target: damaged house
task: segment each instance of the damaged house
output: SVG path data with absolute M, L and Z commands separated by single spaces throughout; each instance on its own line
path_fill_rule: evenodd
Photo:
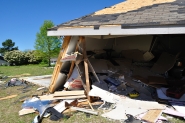
M 48 30 L 48 36 L 64 36 L 64 40 L 56 63 L 49 89 L 50 93 L 55 93 L 61 90 L 85 90 L 87 96 L 89 101 L 92 102 L 97 98 L 94 97 L 100 97 L 105 103 L 107 102 L 116 104 L 116 108 L 106 113 L 102 114 L 102 116 L 117 120 L 125 120 L 132 116 L 137 120 L 141 120 L 149 122 L 156 122 L 159 120 L 167 120 L 160 114 L 165 113 L 180 117 L 185 117 L 185 86 L 185 48 L 185 0 L 127 0 L 126 1 L 93 13 L 56 26 Z M 41 100 L 48 99 L 54 99 L 50 96 L 40 97 Z M 85 95 L 78 95 L 79 99 Z M 167 108 L 170 105 L 175 109 Z

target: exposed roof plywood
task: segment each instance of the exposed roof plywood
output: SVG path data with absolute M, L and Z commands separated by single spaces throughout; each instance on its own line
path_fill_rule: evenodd
M 121 13 L 130 11 L 138 9 L 142 7 L 149 6 L 155 4 L 166 3 L 170 2 L 174 2 L 176 0 L 127 0 L 124 2 L 122 2 L 113 6 L 109 7 L 111 8 L 106 8 L 102 10 L 95 12 L 94 16 L 95 15 L 99 15 L 110 14 Z

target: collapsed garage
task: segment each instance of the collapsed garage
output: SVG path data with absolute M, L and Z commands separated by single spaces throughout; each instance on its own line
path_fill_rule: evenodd
M 101 94 L 90 93 L 94 86 L 115 94 L 127 96 L 135 98 L 135 99 L 148 101 L 155 100 L 160 103 L 170 104 L 175 107 L 178 112 L 185 114 L 184 106 L 179 106 L 174 105 L 179 102 L 184 105 L 185 99 L 185 48 L 185 1 L 181 0 L 148 0 L 146 2 L 131 0 L 126 1 L 82 17 L 56 26 L 48 30 L 48 36 L 64 36 L 64 39 L 53 74 L 49 89 L 51 93 L 64 89 L 71 90 L 79 90 L 84 89 L 89 100 L 93 102 L 93 96 L 98 96 L 104 98 Z M 105 117 L 111 117 L 108 113 Z

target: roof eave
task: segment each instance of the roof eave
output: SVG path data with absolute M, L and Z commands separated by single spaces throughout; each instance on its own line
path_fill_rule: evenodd
M 58 27 L 58 29 L 56 30 L 48 30 L 47 35 L 50 36 L 69 36 L 67 35 L 76 36 L 74 35 L 78 36 L 83 35 L 83 36 L 90 35 L 141 35 L 166 34 L 185 34 L 185 24 L 181 24 L 183 25 L 172 25 L 154 26 L 129 26 L 115 25 L 109 26 L 111 25 L 103 25 L 98 28 L 96 28 L 93 26 L 75 27 Z

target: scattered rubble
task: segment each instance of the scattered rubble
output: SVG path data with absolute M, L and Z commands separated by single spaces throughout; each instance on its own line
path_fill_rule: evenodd
M 165 121 L 169 120 L 161 115 L 166 114 L 176 117 L 185 118 L 185 82 L 183 69 L 176 69 L 177 66 L 176 61 L 178 55 L 174 56 L 166 52 L 161 53 L 155 63 L 149 61 L 154 60 L 154 56 L 150 56 L 150 58 L 146 58 L 149 51 L 143 56 L 142 52 L 137 50 L 127 51 L 123 51 L 121 52 L 124 57 L 117 59 L 110 58 L 98 59 L 91 57 L 97 53 L 95 53 L 89 58 L 84 54 L 83 45 L 82 46 L 78 45 L 78 52 L 67 54 L 61 59 L 59 59 L 59 62 L 72 62 L 71 67 L 63 63 L 63 66 L 58 74 L 60 74 L 64 77 L 54 75 L 58 73 L 55 72 L 52 79 L 57 81 L 54 83 L 50 83 L 49 90 L 46 94 L 41 95 L 37 95 L 24 101 L 21 110 L 19 111 L 19 115 L 24 115 L 38 111 L 40 113 L 34 119 L 33 123 L 41 122 L 43 118 L 50 117 L 50 119 L 55 121 L 62 118 L 66 110 L 71 111 L 73 110 L 83 112 L 92 115 L 99 115 L 110 119 L 123 121 L 127 123 L 134 122 L 146 122 L 157 123 L 161 121 Z M 25 83 L 13 77 L 8 83 L 8 86 L 12 86 L 24 84 Z M 39 76 L 37 80 L 43 83 Z M 47 86 L 36 89 L 41 90 Z M 84 42 L 82 38 L 80 42 Z M 179 73 L 181 75 L 173 75 Z

